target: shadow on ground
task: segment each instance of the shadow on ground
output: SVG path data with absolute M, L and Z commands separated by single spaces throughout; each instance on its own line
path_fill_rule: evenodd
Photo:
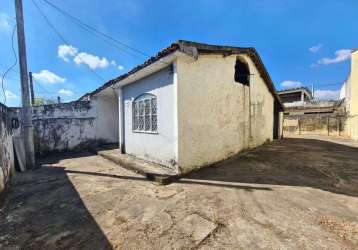
M 0 249 L 8 248 L 15 249 L 113 249 L 103 232 L 87 209 L 81 198 L 73 185 L 67 176 L 64 168 L 58 167 L 43 167 L 40 169 L 26 172 L 17 175 L 11 189 L 4 202 L 4 206 L 0 211 Z
M 214 181 L 221 182 L 227 185 L 231 183 L 236 183 L 265 184 L 295 186 L 310 187 L 345 195 L 358 196 L 358 148 L 351 147 L 330 142 L 318 140 L 306 139 L 284 139 L 257 148 L 249 152 L 192 173 L 187 176 L 178 182 L 191 183 Z

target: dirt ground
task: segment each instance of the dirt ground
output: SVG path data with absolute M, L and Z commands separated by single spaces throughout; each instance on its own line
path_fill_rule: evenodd
M 167 186 L 159 186 L 96 155 L 85 153 L 74 155 L 58 155 L 46 158 L 40 169 L 17 175 L 11 189 L 0 210 L 0 249 L 358 249 L 358 148 L 325 141 L 295 138 L 277 141 L 211 167 L 203 169 Z

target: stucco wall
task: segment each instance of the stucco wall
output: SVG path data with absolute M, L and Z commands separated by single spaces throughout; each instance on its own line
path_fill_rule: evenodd
M 175 168 L 177 158 L 175 151 L 176 138 L 174 132 L 174 103 L 175 105 L 174 96 L 173 73 L 171 67 L 167 67 L 153 74 L 127 86 L 123 87 L 124 113 L 124 135 L 125 149 L 126 153 L 136 156 L 140 158 L 159 163 L 169 167 Z M 155 95 L 157 98 L 157 121 L 158 131 L 156 134 L 132 132 L 132 104 L 135 98 L 145 93 L 149 93 Z
M 94 146 L 103 143 L 114 143 L 118 142 L 118 106 L 116 97 L 97 97 L 89 101 L 78 101 L 74 102 L 39 106 L 33 107 L 33 114 L 32 118 L 34 127 L 34 136 L 35 150 L 37 154 L 43 154 L 52 151 L 61 151 Z M 20 109 L 17 109 L 17 117 L 21 118 Z M 17 136 L 20 132 L 19 129 L 16 132 Z
M 117 143 L 119 137 L 118 133 L 119 129 L 118 104 L 118 98 L 114 94 L 110 96 L 100 96 L 95 98 L 96 102 L 97 111 L 96 128 L 96 138 L 100 138 L 108 143 Z
M 347 133 L 347 134 L 351 139 L 358 140 L 358 115 L 354 115 L 356 116 L 348 116 L 345 125 L 345 130 Z
M 80 145 L 96 139 L 96 123 L 95 123 L 97 112 L 95 103 L 87 102 L 73 102 L 67 103 L 39 106 L 33 108 L 33 119 L 35 143 L 35 151 L 40 154 L 50 151 L 59 151 L 72 149 Z
M 347 124 L 349 127 L 350 135 L 352 139 L 358 140 L 358 51 L 354 51 L 356 52 L 352 52 L 351 59 L 351 64 L 350 85 L 350 99 L 349 116 L 349 120 Z
M 11 111 L 7 107 L 0 103 L 0 199 L 3 194 L 5 188 L 9 182 L 11 174 L 14 169 L 14 157 L 12 140 L 11 117 Z
M 358 51 L 356 51 L 352 53 L 351 58 L 351 70 L 350 79 L 351 91 L 351 95 L 350 102 L 351 100 L 350 107 L 350 115 L 354 116 L 357 115 L 358 115 Z
M 248 63 L 251 73 L 250 88 L 234 81 L 234 68 L 237 56 L 207 55 L 200 55 L 197 61 L 188 61 L 182 58 L 178 59 L 177 66 L 178 81 L 177 85 L 178 115 L 178 138 L 179 166 L 182 172 L 187 172 L 195 168 L 221 160 L 233 155 L 244 149 L 262 144 L 273 137 L 273 117 L 274 99 L 253 63 L 249 57 L 241 55 Z M 251 106 L 251 120 L 249 110 Z M 251 105 L 249 103 L 251 98 Z

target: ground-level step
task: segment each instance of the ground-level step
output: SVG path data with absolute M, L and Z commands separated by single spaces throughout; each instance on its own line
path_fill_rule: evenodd
M 118 149 L 109 149 L 105 150 L 101 150 L 97 151 L 97 154 L 125 168 L 133 171 L 144 176 L 150 180 L 152 180 L 164 185 L 178 179 L 179 175 L 175 171 L 160 165 L 152 163 L 150 163 L 132 156 L 126 154 L 122 154 Z

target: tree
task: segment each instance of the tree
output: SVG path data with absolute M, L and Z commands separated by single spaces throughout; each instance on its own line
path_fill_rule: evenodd
M 46 105 L 51 104 L 55 104 L 56 102 L 55 100 L 43 98 L 44 97 L 38 97 L 40 98 L 35 98 L 34 102 L 34 106 Z

